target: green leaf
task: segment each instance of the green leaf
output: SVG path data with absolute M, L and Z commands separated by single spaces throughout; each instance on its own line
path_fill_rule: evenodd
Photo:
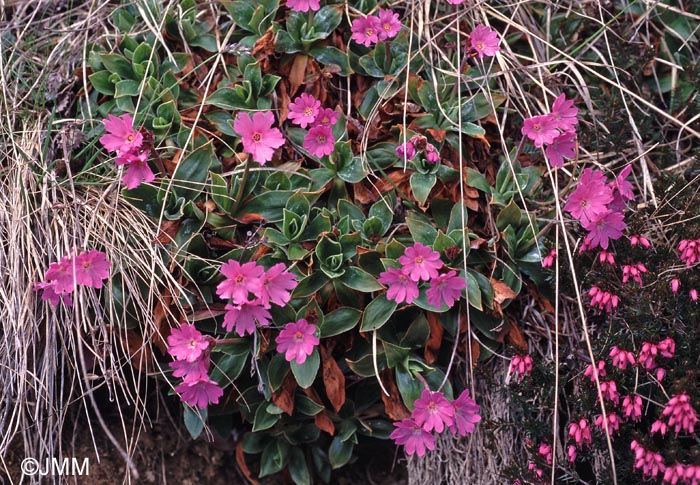
M 310 398 L 300 393 L 295 396 L 295 409 L 304 414 L 308 416 L 313 416 L 321 412 L 325 407 L 317 403 Z
M 284 354 L 278 353 L 271 359 L 267 370 L 269 386 L 271 391 L 276 392 L 281 386 L 290 369 L 290 365 L 286 360 Z
M 398 365 L 406 365 L 408 361 L 409 349 L 401 346 L 395 345 L 386 341 L 382 342 L 384 348 L 388 366 L 394 368 Z
M 258 214 L 265 218 L 268 222 L 280 222 L 283 218 L 283 210 L 288 200 L 295 192 L 290 190 L 271 190 L 255 196 L 245 205 L 239 209 L 236 215 L 253 214 Z
M 414 197 L 418 201 L 421 206 L 424 205 L 429 196 L 430 192 L 434 186 L 437 180 L 436 174 L 425 174 L 418 172 L 414 172 L 410 178 L 410 182 Z
M 140 83 L 133 80 L 128 79 L 119 81 L 115 86 L 115 98 L 118 98 L 128 96 L 138 96 L 140 89 Z
M 288 464 L 290 476 L 296 485 L 311 485 L 311 478 L 307 463 L 303 451 L 297 447 L 291 447 L 289 455 L 289 464 Z
M 248 109 L 252 107 L 248 101 L 250 94 L 241 86 L 235 86 L 234 88 L 226 87 L 219 89 L 206 99 L 205 104 L 210 104 L 226 110 Z
M 110 96 L 114 96 L 115 92 L 115 86 L 110 80 L 111 72 L 104 70 L 93 73 L 89 77 L 89 79 L 94 88 L 101 94 L 104 94 Z
M 294 290 L 292 296 L 294 298 L 303 298 L 311 296 L 323 287 L 329 280 L 327 276 L 320 272 L 314 272 L 302 279 Z
M 216 159 L 211 142 L 201 146 L 189 154 L 185 159 L 180 161 L 173 175 L 173 191 L 178 197 L 182 197 L 186 200 L 194 200 L 204 189 L 210 168 Z
M 499 230 L 502 231 L 509 225 L 516 229 L 520 226 L 520 221 L 523 213 L 512 198 L 509 204 L 497 215 L 496 224 Z
M 324 316 L 323 323 L 320 328 L 320 337 L 325 338 L 341 334 L 355 327 L 359 320 L 362 314 L 362 312 L 356 309 L 348 307 L 341 307 Z
M 471 168 L 467 168 L 466 184 L 471 187 L 475 188 L 484 192 L 491 195 L 492 189 L 487 179 L 479 172 Z
M 285 441 L 280 439 L 276 439 L 269 442 L 263 451 L 261 458 L 261 467 L 259 477 L 260 478 L 274 474 L 282 470 L 287 463 L 290 446 Z
M 467 290 L 468 300 L 471 306 L 479 310 L 482 310 L 482 303 L 481 292 L 478 281 L 474 275 L 468 270 L 466 279 L 467 283 Z
M 331 34 L 338 26 L 342 20 L 341 8 L 337 5 L 326 5 L 315 13 L 313 19 L 313 27 L 315 32 L 324 38 Z
M 431 247 L 437 236 L 437 230 L 431 225 L 418 219 L 414 213 L 409 213 L 406 217 L 406 222 L 412 237 L 415 242 L 420 242 Z
M 351 458 L 354 444 L 351 440 L 342 441 L 339 436 L 335 436 L 329 448 L 328 456 L 332 468 L 337 469 L 347 464 Z
M 367 305 L 362 318 L 361 331 L 365 332 L 381 328 L 389 319 L 392 316 L 398 305 L 395 301 L 386 299 L 386 293 L 378 296 Z
M 345 285 L 357 291 L 366 292 L 378 291 L 384 288 L 372 275 L 361 269 L 355 266 L 349 266 L 345 271 L 343 275 L 338 279 Z
M 415 401 L 419 399 L 424 388 L 423 384 L 418 379 L 414 379 L 408 371 L 402 367 L 399 366 L 395 368 L 396 383 L 405 405 L 411 411 L 413 410 Z
M 305 389 L 310 387 L 313 383 L 317 375 L 320 364 L 320 358 L 317 348 L 310 354 L 303 363 L 299 364 L 294 360 L 289 363 L 294 376 L 299 386 Z
M 337 65 L 340 69 L 340 74 L 343 76 L 347 76 L 351 74 L 351 71 L 349 63 L 348 54 L 335 47 L 329 46 L 322 46 L 313 48 L 309 52 L 309 54 L 322 64 L 331 65 Z
M 100 54 L 100 60 L 108 71 L 112 73 L 117 74 L 123 79 L 134 79 L 134 73 L 132 69 L 131 64 L 125 57 L 117 54 Z
M 184 422 L 187 429 L 194 440 L 199 437 L 203 430 L 207 416 L 207 409 L 199 409 L 195 410 L 188 405 L 184 405 Z
M 272 414 L 267 411 L 267 404 L 263 401 L 258 407 L 255 414 L 252 431 L 255 432 L 265 430 L 270 428 L 275 425 L 280 418 L 280 414 Z

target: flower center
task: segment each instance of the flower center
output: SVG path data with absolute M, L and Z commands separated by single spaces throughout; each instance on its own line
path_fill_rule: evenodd
M 325 136 L 321 135 L 319 135 L 317 139 L 319 143 L 324 143 L 326 140 Z
M 424 261 L 422 256 L 419 256 L 415 258 L 415 263 L 418 264 L 422 264 Z
M 366 31 L 366 35 L 367 37 L 371 37 L 375 34 L 373 29 L 367 29 Z
M 313 114 L 313 109 L 309 107 L 307 107 L 306 109 L 305 107 L 304 114 L 307 116 L 312 116 Z
M 536 125 L 533 125 L 533 131 L 538 132 L 540 132 L 542 128 L 542 125 L 538 124 L 534 124 Z
M 235 281 L 237 282 L 235 283 L 242 284 L 245 279 L 246 278 L 242 275 L 237 275 Z
M 128 143 L 129 142 L 131 142 L 135 139 L 134 138 L 133 134 L 129 134 L 127 138 Z
M 197 347 L 197 341 L 193 339 L 192 339 L 189 344 L 189 347 L 193 349 Z
M 431 402 L 428 406 L 428 409 L 432 412 L 436 412 L 437 410 L 437 404 L 435 402 Z
M 476 50 L 483 50 L 484 48 L 484 43 L 482 42 L 477 42 L 476 48 L 478 49 Z
M 261 134 L 259 133 L 254 133 L 252 136 L 253 141 L 256 142 L 260 142 L 262 138 Z
M 297 331 L 294 336 L 295 340 L 300 341 L 302 341 L 304 337 L 303 333 L 299 331 Z
M 384 30 L 388 32 L 389 31 L 391 31 L 391 25 L 388 23 L 384 23 L 383 26 Z

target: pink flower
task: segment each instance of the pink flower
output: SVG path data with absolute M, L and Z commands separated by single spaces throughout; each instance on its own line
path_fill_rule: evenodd
M 314 122 L 314 125 L 332 126 L 337 123 L 338 116 L 338 112 L 330 108 L 321 108 L 318 113 Z
M 243 303 L 235 305 L 226 304 L 226 312 L 224 316 L 223 326 L 227 331 L 231 331 L 235 327 L 235 333 L 242 337 L 246 334 L 254 334 L 256 327 L 256 322 L 263 327 L 268 326 L 272 317 L 269 311 L 262 305 L 261 300 L 247 301 Z
M 633 187 L 631 183 L 625 180 L 627 176 L 631 173 L 631 165 L 629 165 L 624 168 L 616 178 L 616 179 L 608 184 L 614 192 L 619 193 L 623 199 L 632 200 L 634 199 Z
M 541 264 L 543 268 L 547 268 L 552 267 L 556 258 L 557 254 L 557 253 L 556 249 L 551 249 L 550 253 L 542 259 L 542 260 Z
M 62 301 L 70 308 L 73 304 L 72 299 L 67 293 L 57 293 L 55 290 L 56 281 L 55 280 L 48 282 L 38 282 L 34 284 L 34 291 L 43 290 L 41 297 L 42 301 L 49 301 L 51 305 L 56 306 Z
M 481 421 L 481 416 L 479 415 L 480 407 L 469 395 L 469 391 L 465 389 L 452 403 L 454 410 L 454 423 L 450 428 L 452 432 L 464 436 L 474 431 L 477 423 Z
M 672 397 L 667 404 L 661 414 L 668 419 L 668 426 L 674 429 L 676 435 L 682 430 L 690 434 L 694 433 L 694 429 L 697 422 L 697 415 L 690 403 L 690 397 L 685 392 Z
M 421 280 L 429 280 L 438 276 L 438 271 L 443 265 L 438 252 L 429 247 L 417 241 L 414 245 L 406 248 L 403 255 L 399 258 L 399 262 L 402 266 L 402 272 L 410 277 L 413 281 L 417 282 Z
M 384 40 L 394 38 L 399 32 L 402 26 L 399 20 L 399 14 L 389 9 L 379 9 L 377 16 L 379 22 L 380 28 L 378 35 L 379 40 Z
M 410 160 L 414 158 L 416 154 L 416 149 L 414 145 L 409 140 L 405 143 L 397 146 L 395 150 L 397 157 L 404 159 Z
M 125 185 L 127 189 L 131 190 L 137 187 L 142 183 L 149 183 L 155 180 L 155 176 L 147 162 L 149 153 L 146 150 L 139 153 L 129 152 L 116 158 L 115 163 L 118 165 L 126 165 L 127 167 L 123 174 L 121 182 Z
M 288 105 L 290 111 L 288 117 L 294 124 L 298 125 L 302 128 L 306 128 L 308 125 L 313 123 L 320 111 L 321 102 L 313 97 L 313 96 L 306 93 L 303 93 Z
M 602 414 L 596 416 L 595 422 L 595 426 L 599 427 L 601 430 L 606 431 L 611 435 L 619 431 L 619 428 L 622 421 L 618 415 L 614 413 L 607 413 L 607 418 L 605 421 Z
M 567 448 L 567 455 L 568 459 L 572 464 L 576 459 L 577 455 L 576 446 L 574 445 L 569 445 Z
M 433 435 L 425 430 L 412 419 L 403 419 L 402 421 L 393 423 L 396 428 L 389 437 L 394 440 L 397 445 L 404 445 L 406 453 L 410 455 L 416 452 L 418 456 L 423 456 L 427 450 L 435 450 L 435 439 Z
M 45 274 L 45 280 L 52 284 L 52 291 L 59 295 L 70 293 L 74 290 L 75 286 L 74 285 L 73 260 L 69 257 L 64 257 L 58 262 L 51 263 Z
M 196 329 L 194 325 L 185 323 L 178 328 L 171 329 L 171 334 L 167 337 L 168 353 L 173 356 L 176 360 L 184 360 L 188 362 L 193 362 L 199 359 L 209 347 L 209 340 Z
M 643 284 L 641 277 L 641 274 L 648 272 L 646 268 L 642 263 L 638 263 L 634 265 L 622 265 L 622 283 L 624 284 L 631 278 L 636 282 L 637 282 L 641 288 Z
M 305 136 L 303 142 L 303 147 L 313 155 L 317 157 L 321 157 L 325 155 L 330 155 L 334 150 L 334 146 L 335 140 L 330 125 L 314 125 Z
M 264 164 L 272 159 L 274 150 L 284 145 L 285 141 L 281 131 L 271 126 L 275 120 L 271 111 L 264 112 L 255 112 L 252 117 L 249 113 L 239 112 L 234 122 L 233 128 L 242 138 L 243 150 L 253 155 L 253 160 L 261 164 Z
M 635 439 L 631 443 L 630 447 L 633 451 L 635 455 L 635 460 L 634 469 L 642 469 L 642 472 L 645 476 L 654 478 L 661 472 L 665 471 L 666 467 L 663 461 L 663 457 L 658 453 L 654 453 L 649 450 L 644 449 Z
M 287 0 L 286 6 L 296 12 L 301 12 L 316 11 L 320 9 L 320 0 Z
M 173 377 L 183 377 L 190 380 L 208 379 L 208 371 L 210 363 L 209 355 L 205 352 L 200 359 L 190 362 L 183 360 L 176 360 L 168 364 L 173 370 Z
M 695 302 L 699 301 L 698 300 L 698 290 L 693 288 L 689 292 L 689 297 Z
M 573 422 L 569 424 L 569 437 L 573 438 L 578 448 L 580 448 L 583 446 L 592 444 L 592 437 L 590 428 L 586 419 L 582 419 L 578 422 Z
M 126 153 L 135 151 L 139 149 L 143 142 L 143 135 L 133 129 L 133 118 L 128 114 L 124 114 L 119 117 L 109 114 L 103 122 L 107 133 L 100 138 L 100 143 L 109 151 L 117 151 L 120 155 Z
M 574 105 L 574 100 L 567 100 L 565 94 L 563 93 L 556 98 L 551 107 L 551 114 L 552 120 L 557 128 L 565 132 L 573 132 L 578 121 L 577 116 L 578 110 Z
M 296 322 L 291 322 L 285 325 L 285 329 L 281 330 L 275 341 L 277 344 L 277 351 L 281 353 L 285 351 L 285 359 L 290 362 L 295 360 L 297 364 L 303 364 L 308 356 L 312 354 L 315 346 L 319 345 L 320 341 L 315 335 L 317 327 L 308 323 L 305 319 L 301 319 Z
M 498 33 L 487 26 L 478 24 L 470 34 L 470 42 L 471 46 L 476 52 L 480 60 L 485 56 L 494 56 L 500 49 L 499 45 L 500 41 Z
M 190 379 L 192 380 L 185 379 L 175 390 L 180 396 L 181 400 L 193 407 L 198 407 L 202 409 L 206 408 L 209 403 L 218 404 L 219 398 L 223 395 L 223 391 L 217 383 L 207 378 Z
M 667 466 L 664 472 L 663 483 L 668 483 L 672 485 L 675 485 L 681 481 L 681 483 L 685 483 L 686 469 L 686 465 L 677 462 L 673 465 Z
M 652 247 L 648 239 L 643 236 L 639 235 L 633 235 L 631 236 L 630 237 L 630 243 L 632 247 L 639 245 L 643 246 L 644 248 L 648 248 Z
M 253 293 L 256 299 L 262 297 L 263 287 L 262 279 L 264 271 L 263 267 L 254 262 L 249 262 L 242 265 L 237 261 L 230 260 L 221 266 L 221 273 L 227 278 L 217 286 L 216 294 L 223 299 L 231 298 L 234 304 L 242 304 L 248 302 L 248 297 L 249 293 Z
M 642 414 L 642 405 L 643 405 L 641 397 L 638 395 L 628 395 L 623 398 L 621 406 L 624 415 L 633 421 L 640 421 Z
M 561 135 L 553 123 L 550 115 L 540 115 L 524 119 L 523 125 L 521 129 L 521 133 L 531 139 L 536 147 L 541 147 L 545 144 L 552 144 L 555 138 Z
M 440 158 L 439 153 L 434 145 L 428 143 L 425 148 L 426 158 L 427 162 L 432 163 L 434 164 L 439 162 Z
M 594 383 L 597 378 L 606 376 L 605 365 L 605 361 L 601 360 L 597 364 L 597 368 L 592 364 L 588 365 L 584 372 L 584 376 L 589 377 L 590 381 Z
M 284 263 L 278 263 L 264 273 L 262 279 L 262 289 L 260 297 L 263 305 L 268 308 L 270 303 L 280 306 L 286 305 L 291 300 L 291 292 L 297 287 L 296 275 L 290 272 L 286 271 L 286 267 Z
M 531 372 L 533 367 L 533 361 L 530 355 L 526 354 L 527 355 L 516 355 L 512 358 L 510 366 L 510 371 L 518 375 L 520 381 L 526 374 L 528 374 Z
M 675 341 L 670 337 L 668 337 L 658 343 L 657 347 L 660 354 L 664 357 L 669 358 L 673 358 L 675 351 Z
M 364 16 L 356 18 L 352 22 L 351 28 L 352 34 L 351 39 L 358 43 L 369 47 L 373 44 L 379 42 L 379 35 L 383 30 L 383 28 L 378 17 L 373 16 Z
M 545 152 L 550 163 L 553 167 L 563 167 L 564 158 L 570 159 L 575 157 L 576 141 L 576 132 L 563 132 L 555 137 L 549 145 L 545 148 Z
M 110 262 L 106 260 L 106 254 L 97 250 L 92 250 L 87 252 L 77 255 L 75 259 L 75 269 L 76 283 L 82 285 L 98 289 L 102 287 L 102 280 L 109 277 L 109 270 L 111 266 Z
M 619 394 L 617 390 L 615 381 L 605 381 L 600 383 L 600 388 L 603 399 L 606 399 L 617 404 L 619 400 Z
M 602 290 L 596 286 L 594 286 L 589 290 L 588 294 L 591 298 L 590 306 L 599 310 L 604 311 L 609 313 L 616 309 L 620 300 L 618 296 L 606 291 Z
M 581 176 L 576 189 L 570 196 L 564 209 L 581 222 L 594 220 L 599 215 L 608 211 L 607 204 L 612 201 L 612 194 L 610 189 L 605 183 L 605 175 L 599 170 L 594 171 L 590 168 L 586 168 Z
M 612 346 L 609 356 L 612 358 L 612 365 L 622 370 L 626 370 L 628 364 L 634 366 L 636 362 L 634 355 L 632 352 L 620 349 L 616 346 Z
M 541 443 L 539 447 L 538 452 L 541 456 L 545 458 L 547 464 L 551 464 L 552 463 L 553 455 L 553 451 L 552 446 L 546 443 Z
M 458 5 L 464 3 L 465 0 L 447 0 L 448 3 L 454 5 Z
M 602 264 L 607 262 L 607 263 L 611 265 L 615 265 L 615 261 L 613 253 L 609 252 L 605 250 L 601 250 L 599 253 L 599 262 Z
M 416 297 L 417 298 L 419 294 L 417 283 L 404 274 L 399 270 L 395 268 L 390 268 L 386 271 L 381 273 L 378 282 L 388 287 L 386 298 L 395 301 L 399 304 L 405 302 L 410 305 Z
M 663 421 L 662 420 L 658 420 L 653 423 L 650 430 L 650 434 L 659 433 L 663 436 L 665 436 L 666 432 L 667 432 L 668 428 L 667 424 Z
M 453 306 L 455 302 L 461 298 L 462 290 L 466 289 L 466 282 L 464 278 L 457 275 L 457 271 L 451 270 L 446 274 L 442 274 L 430 280 L 430 287 L 426 292 L 427 300 L 429 304 L 435 307 L 440 308 L 443 302 L 449 307 Z
M 692 266 L 695 262 L 700 261 L 700 239 L 692 240 L 685 239 L 680 241 L 678 250 L 681 253 L 680 256 L 681 261 L 685 262 L 687 267 Z
M 412 413 L 412 417 L 415 421 L 417 425 L 422 426 L 423 430 L 428 431 L 434 430 L 440 434 L 445 428 L 445 426 L 453 426 L 455 410 L 453 404 L 446 399 L 443 394 L 439 392 L 435 392 L 425 389 L 422 393 L 420 398 L 414 402 L 414 409 Z
M 674 278 L 670 281 L 670 285 L 673 293 L 676 294 L 677 294 L 681 283 L 679 279 L 678 278 Z
M 586 238 L 592 247 L 600 246 L 604 249 L 608 249 L 609 240 L 615 240 L 621 237 L 625 228 L 627 227 L 624 221 L 624 215 L 619 212 L 606 211 L 597 215 L 594 219 L 589 222 L 580 221 L 584 228 L 590 231 Z

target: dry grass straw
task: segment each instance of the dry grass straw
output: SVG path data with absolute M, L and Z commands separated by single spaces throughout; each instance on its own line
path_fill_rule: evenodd
M 154 382 L 142 375 L 157 330 L 153 309 L 165 290 L 177 296 L 181 289 L 164 263 L 154 239 L 158 230 L 154 222 L 120 199 L 114 177 L 104 178 L 102 167 L 93 166 L 89 173 L 71 174 L 74 135 L 78 130 L 74 120 L 54 118 L 47 107 L 54 101 L 54 113 L 67 110 L 73 103 L 71 86 L 87 81 L 74 79 L 73 72 L 83 65 L 84 46 L 98 38 L 107 26 L 105 15 L 111 11 L 101 2 L 29 2 L 12 7 L 0 1 L 1 66 L 0 127 L 0 336 L 0 387 L 5 391 L 0 406 L 0 457 L 6 472 L 5 458 L 10 450 L 15 456 L 37 458 L 41 464 L 48 457 L 74 456 L 63 444 L 70 442 L 70 432 L 95 435 L 102 433 L 114 444 L 114 450 L 94 449 L 99 461 L 100 453 L 120 453 L 126 462 L 124 482 L 139 477 L 131 458 L 148 418 L 143 400 Z M 40 300 L 32 285 L 41 280 L 50 262 L 57 261 L 75 248 L 104 250 L 112 264 L 112 277 L 101 291 L 79 288 L 73 295 L 74 307 L 55 307 Z M 121 423 L 105 422 L 93 392 L 104 387 L 110 400 L 119 412 Z M 110 296 L 115 282 L 122 282 L 126 310 L 119 310 Z M 68 420 L 78 412 L 86 415 L 89 429 L 73 429 Z M 127 333 L 127 322 L 138 322 L 140 332 Z

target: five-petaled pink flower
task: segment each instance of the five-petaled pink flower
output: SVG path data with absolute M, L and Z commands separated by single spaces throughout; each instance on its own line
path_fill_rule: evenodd
M 336 124 L 339 115 L 337 111 L 333 109 L 329 108 L 320 108 L 313 125 L 332 126 Z
M 75 258 L 75 280 L 77 284 L 95 288 L 98 289 L 102 287 L 102 280 L 109 277 L 109 270 L 111 266 L 110 262 L 106 260 L 106 255 L 102 251 L 94 250 L 79 254 Z
M 306 361 L 307 357 L 313 353 L 314 349 L 320 342 L 319 338 L 315 335 L 317 327 L 308 323 L 305 319 L 301 319 L 296 322 L 292 322 L 288 323 L 275 339 L 277 346 L 277 351 L 281 353 L 285 352 L 285 359 L 290 362 L 295 360 L 297 364 L 302 364 Z
M 390 268 L 386 271 L 381 273 L 378 282 L 388 286 L 386 295 L 387 299 L 395 301 L 399 304 L 405 302 L 410 305 L 414 299 L 418 297 L 419 293 L 417 282 L 413 280 L 396 268 Z
M 610 189 L 606 184 L 604 174 L 598 170 L 593 170 L 589 167 L 584 170 L 581 176 L 576 189 L 569 198 L 564 208 L 568 212 L 575 218 L 579 220 L 583 223 L 595 220 L 597 216 L 608 211 L 607 204 L 612 201 L 613 197 Z
M 426 292 L 427 300 L 430 305 L 438 308 L 442 307 L 443 301 L 448 307 L 452 307 L 455 301 L 460 299 L 462 291 L 466 288 L 466 282 L 464 278 L 457 275 L 457 271 L 451 270 L 446 273 L 438 276 L 430 280 L 430 287 Z
M 253 160 L 261 164 L 264 164 L 272 159 L 274 151 L 285 143 L 284 137 L 279 129 L 271 127 L 275 120 L 271 111 L 264 112 L 255 112 L 252 117 L 249 113 L 245 113 L 239 112 L 234 122 L 233 127 L 236 132 L 242 137 L 243 149 L 253 156 Z
M 572 159 L 575 155 L 576 143 L 576 132 L 564 132 L 556 136 L 553 140 L 545 149 L 545 153 L 550 163 L 554 167 L 563 167 L 564 158 Z
M 379 19 L 374 16 L 363 16 L 357 18 L 352 21 L 351 29 L 352 33 L 351 39 L 358 43 L 369 47 L 373 44 L 379 42 L 379 34 L 383 29 Z
M 443 265 L 438 252 L 429 247 L 417 241 L 414 245 L 406 248 L 403 255 L 399 258 L 399 262 L 402 266 L 402 272 L 410 277 L 413 281 L 417 282 L 421 280 L 429 280 L 438 276 L 438 271 Z
M 320 9 L 320 0 L 287 0 L 286 6 L 296 12 L 301 12 L 316 11 Z
M 423 456 L 427 450 L 435 450 L 435 439 L 433 434 L 425 430 L 413 420 L 406 418 L 399 422 L 393 423 L 396 428 L 389 437 L 398 445 L 404 445 L 406 453 L 410 455 L 415 453 L 419 456 Z
M 45 274 L 45 280 L 48 282 L 54 282 L 52 290 L 58 295 L 70 293 L 75 289 L 75 283 L 73 269 L 73 259 L 70 257 L 64 257 L 58 262 L 51 263 Z
M 34 283 L 34 291 L 42 290 L 41 301 L 49 301 L 53 306 L 57 306 L 62 300 L 66 306 L 71 307 L 73 304 L 72 299 L 68 293 L 57 293 L 55 290 L 56 282 L 55 281 L 41 282 Z
M 187 378 L 179 385 L 174 389 L 180 396 L 181 400 L 193 407 L 197 407 L 201 409 L 206 408 L 209 403 L 218 404 L 219 398 L 223 395 L 223 391 L 217 382 L 211 380 L 207 377 L 203 378 Z
M 280 306 L 286 305 L 291 299 L 291 291 L 295 289 L 298 284 L 296 280 L 297 276 L 292 273 L 287 271 L 284 263 L 278 263 L 265 272 L 262 278 L 262 284 L 261 301 L 264 307 L 269 307 L 270 303 Z
M 533 116 L 524 120 L 523 125 L 521 129 L 521 133 L 531 139 L 536 147 L 540 148 L 545 144 L 551 144 L 560 134 L 552 120 L 551 115 L 547 114 L 548 115 Z
M 155 180 L 155 175 L 152 171 L 147 162 L 150 154 L 146 151 L 142 151 L 138 153 L 131 152 L 118 156 L 115 160 L 115 165 L 126 165 L 126 169 L 122 177 L 122 183 L 130 190 L 136 188 L 142 183 L 149 183 Z
M 394 38 L 399 32 L 401 28 L 401 24 L 399 20 L 399 14 L 389 9 L 379 9 L 377 16 L 381 28 L 380 29 L 378 35 L 379 40 L 384 40 Z
M 306 134 L 303 141 L 303 147 L 312 154 L 318 158 L 333 153 L 335 140 L 330 125 L 315 125 Z
M 189 362 L 185 360 L 176 360 L 168 364 L 173 370 L 173 376 L 178 378 L 183 377 L 190 380 L 207 379 L 210 362 L 209 355 L 205 352 L 200 358 L 192 362 Z
M 478 24 L 470 34 L 470 42 L 471 46 L 476 52 L 480 60 L 485 56 L 494 56 L 500 49 L 499 45 L 500 41 L 498 33 L 487 26 Z
M 238 261 L 230 260 L 221 266 L 221 273 L 227 278 L 217 286 L 216 292 L 218 296 L 224 299 L 232 298 L 234 304 L 240 305 L 249 301 L 248 297 L 249 293 L 253 293 L 257 299 L 262 295 L 262 281 L 264 268 L 253 261 L 241 265 Z
M 108 133 L 101 137 L 100 141 L 105 148 L 109 151 L 117 151 L 120 155 L 125 153 L 137 151 L 141 146 L 143 142 L 143 135 L 133 128 L 133 119 L 128 113 L 117 117 L 108 113 L 107 119 L 103 120 L 104 127 Z
M 592 248 L 599 246 L 604 249 L 608 249 L 609 240 L 615 240 L 621 237 L 625 228 L 627 227 L 624 221 L 624 215 L 619 212 L 606 211 L 597 215 L 594 219 L 589 222 L 580 221 L 584 228 L 591 232 L 585 237 Z
M 565 132 L 570 132 L 575 131 L 575 126 L 578 122 L 577 116 L 578 110 L 574 105 L 574 100 L 566 100 L 566 95 L 563 93 L 556 98 L 552 105 L 550 115 L 553 123 L 555 127 Z
M 231 331 L 235 327 L 235 333 L 242 337 L 246 334 L 255 334 L 256 322 L 263 327 L 268 326 L 272 317 L 269 311 L 261 304 L 260 300 L 254 301 L 248 301 L 235 305 L 227 304 L 225 308 L 226 312 L 224 316 L 223 326 L 227 331 Z
M 196 329 L 194 325 L 185 323 L 178 328 L 172 328 L 171 335 L 167 337 L 168 353 L 178 360 L 184 360 L 188 362 L 193 362 L 199 359 L 209 347 L 209 340 Z
M 445 398 L 443 394 L 439 392 L 435 392 L 425 389 L 422 393 L 420 398 L 414 402 L 414 409 L 412 413 L 412 417 L 418 425 L 422 427 L 426 431 L 430 431 L 434 430 L 439 433 L 443 431 L 446 427 L 452 426 L 454 422 L 455 409 L 453 404 Z
M 303 93 L 288 105 L 290 111 L 288 117 L 294 124 L 298 125 L 302 128 L 306 128 L 308 125 L 313 124 L 320 110 L 321 102 L 313 96 L 306 93 Z
M 453 401 L 454 413 L 454 422 L 451 428 L 452 432 L 463 436 L 474 431 L 477 423 L 481 421 L 481 416 L 479 415 L 480 407 L 469 395 L 469 390 L 465 389 L 458 398 Z

